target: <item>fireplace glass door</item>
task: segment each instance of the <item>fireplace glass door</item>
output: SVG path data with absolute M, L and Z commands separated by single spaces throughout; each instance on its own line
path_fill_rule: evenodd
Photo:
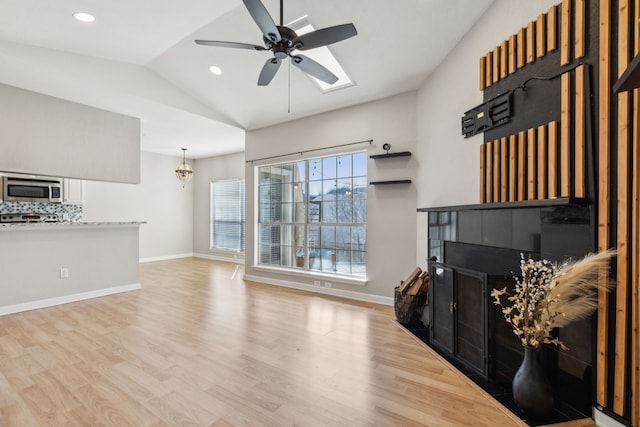
M 454 353 L 454 311 L 453 280 L 453 270 L 438 263 L 433 263 L 431 269 L 431 284 L 430 289 L 432 294 L 429 298 L 433 305 L 432 316 L 430 323 L 432 327 L 431 334 L 431 341 L 444 350 L 450 353 Z
M 456 356 L 468 365 L 472 367 L 486 378 L 488 374 L 488 328 L 486 286 L 486 274 L 473 271 L 455 269 L 455 287 L 456 301 L 455 305 L 456 325 Z
M 432 304 L 432 309 L 430 322 L 431 328 L 430 342 L 485 378 L 489 377 L 488 356 L 488 337 L 487 298 L 486 293 L 487 277 L 485 273 L 458 268 L 438 263 L 431 263 L 431 273 L 430 300 Z

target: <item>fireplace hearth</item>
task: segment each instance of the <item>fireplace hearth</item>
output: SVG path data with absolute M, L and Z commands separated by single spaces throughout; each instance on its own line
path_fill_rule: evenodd
M 493 288 L 513 288 L 515 284 L 513 276 L 519 274 L 520 253 L 535 259 L 544 258 L 559 262 L 569 257 L 578 258 L 594 250 L 593 217 L 590 206 L 571 199 L 556 199 L 545 204 L 535 203 L 490 204 L 427 209 L 429 221 L 429 238 L 428 243 L 430 276 L 428 325 L 421 338 L 507 406 L 516 411 L 510 396 L 510 383 L 522 360 L 523 352 L 518 338 L 504 320 L 499 308 L 494 306 L 490 293 Z M 589 417 L 594 398 L 593 364 L 595 353 L 593 319 L 586 319 L 556 331 L 558 335 L 571 350 L 563 351 L 547 345 L 542 352 L 542 362 L 553 385 L 557 420 Z

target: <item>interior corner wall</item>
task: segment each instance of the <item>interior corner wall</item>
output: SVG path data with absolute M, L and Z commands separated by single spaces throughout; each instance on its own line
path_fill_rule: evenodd
M 418 132 L 417 157 L 422 160 L 417 179 L 418 207 L 422 208 L 479 203 L 479 147 L 483 142 L 483 134 L 464 139 L 461 132 L 461 118 L 466 111 L 483 103 L 483 93 L 479 88 L 479 59 L 521 28 L 561 0 L 496 0 L 445 59 L 429 76 L 418 92 L 417 100 Z M 418 214 L 417 263 L 422 266 L 427 255 L 427 223 L 426 214 Z
M 195 165 L 197 172 L 193 177 L 194 194 L 193 251 L 196 255 L 240 261 L 244 259 L 245 255 L 210 249 L 210 220 L 211 216 L 210 207 L 210 185 L 213 181 L 237 179 L 244 179 L 245 163 L 245 152 L 232 154 L 196 160 Z
M 141 152 L 141 184 L 127 184 L 92 181 L 86 181 L 86 194 L 83 209 L 83 221 L 147 221 L 140 228 L 140 246 L 139 253 L 140 259 L 160 259 L 191 255 L 193 251 L 193 224 L 194 188 L 193 181 L 187 182 L 184 188 L 175 176 L 175 167 L 182 161 L 182 157 L 167 156 L 148 152 Z M 198 173 L 195 167 L 194 177 Z
M 325 279 L 332 282 L 331 292 L 363 299 L 392 301 L 394 287 L 415 268 L 416 204 L 417 193 L 415 181 L 419 165 L 425 160 L 415 155 L 417 136 L 416 107 L 416 92 L 409 92 L 369 103 L 317 115 L 269 127 L 247 132 L 246 143 L 246 159 L 250 160 L 308 150 L 373 139 L 372 145 L 366 143 L 334 149 L 323 150 L 305 154 L 309 158 L 367 149 L 369 155 L 384 153 L 382 146 L 385 142 L 391 144 L 391 152 L 411 151 L 414 155 L 410 157 L 381 160 L 368 160 L 368 181 L 403 179 L 411 179 L 414 183 L 392 185 L 368 186 L 367 257 L 367 272 L 368 282 L 366 286 L 340 283 L 339 279 Z M 257 277 L 269 283 L 284 282 L 298 284 L 308 288 L 319 278 L 308 275 L 293 275 L 255 269 L 255 237 L 256 215 L 254 187 L 255 183 L 255 167 L 260 165 L 301 159 L 300 154 L 246 164 L 247 222 L 247 249 L 245 257 L 245 271 L 248 276 Z

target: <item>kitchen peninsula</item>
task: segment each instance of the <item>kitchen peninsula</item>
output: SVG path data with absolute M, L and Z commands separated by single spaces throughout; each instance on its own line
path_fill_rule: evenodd
M 43 223 L 0 223 L 0 315 L 33 309 L 139 289 L 139 226 L 145 222 L 65 222 Z

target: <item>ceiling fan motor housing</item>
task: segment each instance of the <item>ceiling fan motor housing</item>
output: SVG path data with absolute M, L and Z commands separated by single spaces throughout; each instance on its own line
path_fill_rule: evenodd
M 267 48 L 273 51 L 275 57 L 279 59 L 285 59 L 294 48 L 292 41 L 293 39 L 297 38 L 297 34 L 291 29 L 287 27 L 283 26 L 276 26 L 280 34 L 281 38 L 280 42 L 274 42 L 266 37 L 263 36 L 263 39 Z

